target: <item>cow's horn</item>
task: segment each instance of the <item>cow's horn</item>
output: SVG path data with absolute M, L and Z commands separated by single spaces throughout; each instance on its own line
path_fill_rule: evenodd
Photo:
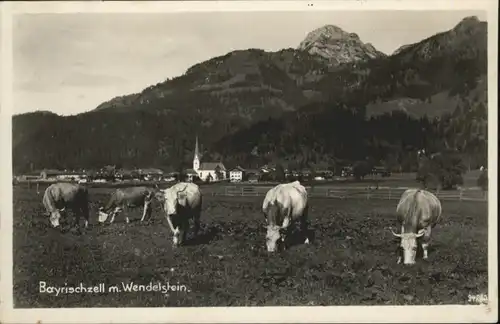
M 58 211 L 63 212 L 64 211 L 66 207 L 63 208 Z
M 395 233 L 392 229 L 391 227 L 390 230 L 394 236 L 398 237 L 402 237 L 402 235 L 400 234 Z
M 426 233 L 422 230 L 420 231 L 416 234 L 416 237 L 418 238 L 424 235 Z

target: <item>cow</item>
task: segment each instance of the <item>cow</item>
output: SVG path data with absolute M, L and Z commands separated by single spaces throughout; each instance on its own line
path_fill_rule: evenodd
M 301 185 L 299 181 L 295 181 L 290 183 L 280 184 L 272 188 L 267 192 L 262 205 L 262 209 L 267 222 L 266 244 L 268 253 L 276 251 L 279 239 L 284 244 L 292 226 L 298 220 L 300 220 L 301 230 L 305 236 L 305 244 L 309 244 L 308 229 L 308 196 L 305 187 Z
M 81 215 L 85 220 L 85 228 L 87 228 L 89 224 L 89 219 L 88 192 L 87 188 L 79 184 L 65 183 L 54 183 L 45 190 L 43 197 L 42 202 L 49 216 L 50 222 L 53 227 L 56 228 L 60 226 L 61 213 L 65 214 L 66 208 L 71 209 L 75 216 L 75 226 L 79 226 L 79 222 Z
M 200 228 L 201 207 L 202 203 L 202 196 L 198 186 L 194 183 L 180 182 L 168 188 L 160 191 L 156 194 L 157 199 L 161 202 L 168 224 L 173 234 L 173 246 L 176 247 L 184 244 L 189 227 L 189 223 L 191 219 L 194 221 L 194 235 L 197 236 Z
M 126 209 L 125 216 L 126 223 L 130 222 L 127 212 L 131 208 L 135 208 L 143 206 L 143 214 L 141 220 L 142 223 L 147 215 L 150 216 L 152 211 L 151 203 L 155 195 L 156 190 L 142 186 L 140 187 L 120 188 L 114 191 L 105 207 L 99 207 L 99 222 L 104 223 L 108 218 L 111 213 L 110 223 L 113 223 L 116 215 Z
M 431 234 L 431 230 L 441 219 L 442 208 L 439 200 L 434 194 L 422 189 L 407 189 L 402 195 L 396 209 L 397 219 L 401 226 L 401 234 L 397 234 L 391 229 L 393 235 L 401 239 L 400 247 L 403 251 L 404 264 L 409 265 L 414 264 L 418 245 L 416 244 L 420 241 L 423 251 L 423 259 L 428 259 L 428 248 Z M 401 263 L 401 255 L 399 255 L 396 263 Z

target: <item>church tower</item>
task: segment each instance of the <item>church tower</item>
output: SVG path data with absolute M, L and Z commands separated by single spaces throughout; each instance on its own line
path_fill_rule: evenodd
M 193 165 L 193 170 L 195 170 L 197 172 L 200 167 L 200 160 L 199 149 L 198 142 L 198 138 L 196 135 L 196 141 L 194 154 Z

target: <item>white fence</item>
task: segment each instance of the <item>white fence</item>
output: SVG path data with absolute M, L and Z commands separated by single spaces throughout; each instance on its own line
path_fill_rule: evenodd
M 360 199 L 390 199 L 399 200 L 404 191 L 409 188 L 401 187 L 397 188 L 381 187 L 377 188 L 357 187 L 306 187 L 309 197 L 319 197 L 343 199 L 351 199 L 355 198 Z M 474 188 L 445 191 L 435 191 L 431 190 L 440 200 L 471 201 L 488 201 L 487 192 Z M 264 196 L 271 187 L 269 186 L 225 186 L 227 187 L 213 188 L 217 190 L 210 190 L 213 196 L 238 196 L 242 197 L 255 196 Z

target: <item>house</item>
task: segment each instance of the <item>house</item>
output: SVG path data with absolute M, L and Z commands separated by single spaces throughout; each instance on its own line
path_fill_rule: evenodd
M 139 175 L 137 171 L 136 170 L 132 170 L 122 169 L 115 173 L 115 178 L 121 181 L 133 179 L 138 177 Z
M 391 173 L 388 169 L 383 166 L 374 166 L 371 171 L 372 175 L 378 175 L 382 177 L 388 177 L 392 174 Z
M 230 170 L 229 173 L 229 178 L 231 182 L 239 182 L 243 181 L 243 179 L 245 171 L 242 167 L 238 166 L 235 168 Z
M 261 167 L 260 170 L 261 173 L 270 173 L 275 171 L 277 169 L 274 166 L 270 165 L 265 165 Z
M 353 176 L 353 170 L 352 166 L 346 166 L 342 168 L 341 172 L 341 176 L 344 177 L 349 177 Z
M 259 180 L 259 174 L 255 173 L 250 173 L 252 174 L 248 174 L 248 182 L 251 183 L 257 183 Z
M 267 174 L 260 171 L 262 170 L 258 169 L 245 169 L 244 176 L 248 182 L 252 183 L 260 181 L 263 175 L 265 175 Z
M 159 169 L 149 168 L 145 169 L 140 169 L 139 172 L 140 176 L 145 180 L 147 181 L 154 180 L 160 180 L 163 176 L 163 171 Z
M 198 138 L 196 137 L 195 151 L 193 161 L 193 170 L 197 173 L 199 178 L 203 181 L 218 181 L 225 180 L 227 176 L 227 171 L 225 167 L 222 162 L 201 162 L 200 157 L 198 145 Z

